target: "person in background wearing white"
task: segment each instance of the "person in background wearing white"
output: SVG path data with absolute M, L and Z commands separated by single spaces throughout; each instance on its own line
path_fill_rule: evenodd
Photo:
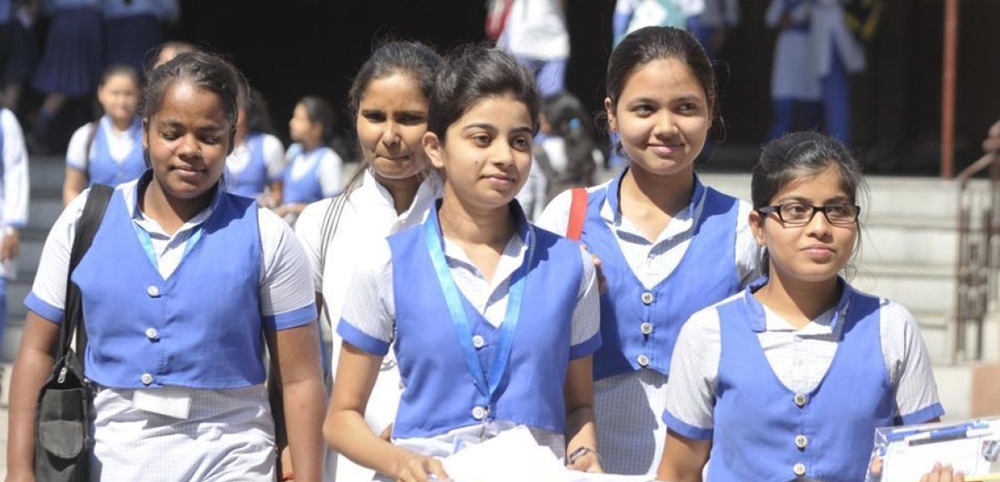
M 0 107 L 0 167 L 0 222 L 2 226 L 0 233 L 0 348 L 2 344 L 7 320 L 7 282 L 16 278 L 16 261 L 20 247 L 20 230 L 26 226 L 28 218 L 29 188 L 28 158 L 24 136 L 18 121 L 10 110 Z

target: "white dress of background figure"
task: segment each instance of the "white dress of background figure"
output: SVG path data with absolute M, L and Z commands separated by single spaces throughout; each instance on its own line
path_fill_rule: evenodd
M 820 80 L 815 68 L 809 26 L 812 2 L 808 0 L 772 0 L 765 16 L 765 23 L 769 28 L 780 29 L 775 44 L 771 78 L 771 95 L 775 118 L 769 138 L 774 139 L 797 128 L 794 123 L 797 108 L 806 119 L 802 128 L 815 128 L 819 115 L 819 103 L 822 98 Z
M 570 42 L 565 13 L 565 0 L 515 0 L 511 8 L 497 46 L 511 53 L 535 73 L 538 86 L 543 96 L 557 93 L 565 90 L 565 73 L 570 51 Z

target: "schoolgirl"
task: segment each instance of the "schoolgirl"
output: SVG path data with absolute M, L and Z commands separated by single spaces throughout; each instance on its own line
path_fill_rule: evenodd
M 748 215 L 755 239 L 765 250 L 766 276 L 718 304 L 695 314 L 682 329 L 674 351 L 664 419 L 670 429 L 657 478 L 674 481 L 702 480 L 702 469 L 709 456 L 708 481 L 782 481 L 797 478 L 830 481 L 864 481 L 875 427 L 930 422 L 943 415 L 927 352 L 911 313 L 896 302 L 857 291 L 840 275 L 859 244 L 859 192 L 864 188 L 859 165 L 838 140 L 812 131 L 788 135 L 766 145 L 752 176 L 753 211 Z
M 283 180 L 283 204 L 277 208 L 277 213 L 293 224 L 300 212 L 310 203 L 334 196 L 342 189 L 342 158 L 329 146 L 333 139 L 335 115 L 329 102 L 319 96 L 305 96 L 297 103 L 289 123 L 289 130 L 291 138 L 294 143 L 287 151 L 287 165 Z
M 326 199 L 307 206 L 296 223 L 296 232 L 311 262 L 316 290 L 323 301 L 328 319 L 335 324 L 339 321 L 350 281 L 360 260 L 387 236 L 422 223 L 434 201 L 441 195 L 440 177 L 431 169 L 422 145 L 422 138 L 427 129 L 429 99 L 433 89 L 435 75 L 443 65 L 442 59 L 428 46 L 415 42 L 387 42 L 376 49 L 355 76 L 348 94 L 349 112 L 354 123 L 363 164 L 361 170 L 344 190 L 344 198 Z M 384 359 L 365 412 L 365 420 L 374 433 L 383 433 L 394 420 L 401 392 L 399 374 L 395 359 L 390 352 Z M 334 472 L 328 464 L 326 481 L 373 480 L 374 470 L 356 464 L 345 457 L 334 455 L 338 458 Z M 332 373 L 336 374 L 342 339 L 333 332 L 330 356 Z M 330 226 L 324 239 L 324 225 Z
M 50 126 L 67 99 L 82 97 L 91 93 L 104 67 L 103 56 L 103 35 L 102 0 L 47 0 L 40 3 L 43 14 L 51 18 L 43 52 L 32 82 L 33 89 L 45 95 L 29 140 L 38 150 L 46 151 Z
M 88 123 L 78 128 L 70 140 L 66 156 L 66 173 L 63 189 L 63 204 L 67 205 L 91 184 L 97 183 L 115 186 L 138 178 L 146 169 L 143 157 L 141 120 L 137 115 L 140 90 L 139 78 L 133 68 L 123 65 L 109 68 L 104 73 L 98 86 L 97 97 L 104 114 L 96 121 Z
M 819 127 L 823 109 L 822 104 L 821 83 L 811 58 L 812 52 L 809 20 L 813 2 L 805 0 L 772 0 L 765 15 L 765 22 L 768 27 L 779 31 L 775 44 L 771 78 L 771 93 L 774 118 L 768 140 L 774 140 L 789 132 L 805 129 L 815 129 Z
M 540 443 L 559 457 L 575 453 L 571 466 L 581 470 L 600 471 L 593 422 L 590 355 L 599 344 L 595 271 L 588 255 L 576 244 L 529 224 L 513 198 L 529 172 L 538 98 L 531 74 L 511 56 L 499 50 L 470 47 L 454 56 L 441 71 L 430 101 L 428 128 L 422 143 L 434 167 L 444 174 L 443 198 L 430 212 L 424 224 L 399 232 L 373 248 L 354 274 L 337 331 L 344 339 L 333 394 L 324 429 L 327 441 L 344 455 L 389 477 L 406 481 L 426 481 L 430 474 L 446 477 L 437 458 L 525 424 Z M 379 437 L 364 421 L 365 405 L 382 360 L 393 344 L 404 388 L 389 442 Z
M 97 387 L 93 408 L 93 447 L 91 481 L 276 480 L 273 423 L 264 386 L 263 343 L 267 343 L 283 386 L 286 421 L 298 480 L 321 481 L 323 393 L 314 304 L 306 259 L 290 228 L 276 216 L 247 199 L 219 189 L 225 158 L 232 149 L 242 75 L 224 59 L 199 51 L 181 55 L 152 72 L 142 103 L 143 146 L 151 167 L 140 179 L 117 186 L 91 247 L 71 276 L 81 291 L 88 341 L 84 357 L 86 375 Z M 33 429 L 37 392 L 51 369 L 65 297 L 68 259 L 75 226 L 90 191 L 86 191 L 65 209 L 48 236 L 33 288 L 25 302 L 29 310 L 13 375 L 7 477 L 29 480 L 33 471 Z
M 225 176 L 226 188 L 231 192 L 255 199 L 262 205 L 271 208 L 281 204 L 284 169 L 285 165 L 284 148 L 280 140 L 273 135 L 273 127 L 266 109 L 266 102 L 263 96 L 258 90 L 250 88 L 247 102 L 239 109 L 234 152 L 227 158 Z
M 23 134 L 18 120 L 10 110 L 0 107 L 0 178 L 0 255 L 0 347 L 2 345 L 7 319 L 7 282 L 16 278 L 17 272 L 16 259 L 20 249 L 20 232 L 28 222 L 29 187 L 28 157 Z
M 581 240 L 600 261 L 607 288 L 601 299 L 601 332 L 604 343 L 593 358 L 598 432 L 604 466 L 611 474 L 651 474 L 656 470 L 666 429 L 660 419 L 671 368 L 670 359 L 680 326 L 693 312 L 730 295 L 755 276 L 758 252 L 746 222 L 749 205 L 701 184 L 693 165 L 701 151 L 715 116 L 716 84 L 710 61 L 694 36 L 672 27 L 646 27 L 627 36 L 612 53 L 608 64 L 606 110 L 610 129 L 621 137 L 618 148 L 629 160 L 628 168 L 609 182 L 589 189 Z M 569 192 L 556 197 L 543 214 L 539 225 L 566 234 L 573 203 Z

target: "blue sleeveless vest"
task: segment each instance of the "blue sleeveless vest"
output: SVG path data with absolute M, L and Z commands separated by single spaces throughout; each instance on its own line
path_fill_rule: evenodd
M 202 233 L 170 277 L 164 280 L 150 260 L 139 239 L 121 191 L 116 189 L 92 245 L 71 277 L 81 290 L 88 337 L 85 362 L 88 377 L 104 386 L 119 388 L 139 388 L 172 385 L 196 388 L 234 388 L 254 385 L 264 382 L 264 368 L 262 363 L 263 331 L 258 298 L 261 252 L 256 203 L 250 199 L 222 192 L 211 214 L 201 227 Z
M 508 367 L 492 400 L 486 399 L 475 387 L 425 241 L 423 225 L 398 232 L 388 238 L 392 254 L 396 316 L 395 350 L 400 373 L 405 386 L 394 426 L 394 438 L 431 437 L 454 429 L 483 423 L 483 413 L 490 419 L 506 420 L 559 433 L 565 430 L 565 411 L 563 387 L 571 354 L 571 324 L 583 272 L 579 245 L 537 227 L 535 253 L 528 273 L 519 320 L 514 334 Z M 490 369 L 500 330 L 491 325 L 461 296 L 473 335 L 483 336 L 484 343 L 477 351 L 481 366 Z M 529 229 L 521 213 L 521 236 Z M 435 209 L 428 216 L 436 216 Z
M 588 209 L 581 240 L 602 262 L 602 270 L 608 288 L 601 298 L 601 333 L 603 344 L 594 357 L 594 380 L 646 368 L 653 369 L 665 375 L 669 375 L 671 355 L 681 327 L 693 313 L 738 291 L 740 281 L 735 262 L 735 242 L 739 200 L 709 188 L 702 188 L 696 178 L 696 191 L 703 189 L 705 198 L 701 216 L 696 222 L 691 240 L 684 257 L 672 273 L 650 290 L 646 289 L 631 270 L 620 249 L 616 236 L 601 217 L 600 212 L 606 198 L 613 212 L 619 212 L 618 202 L 619 176 L 605 189 L 590 193 L 588 197 Z
M 283 202 L 287 204 L 310 203 L 323 199 L 322 186 L 318 174 L 321 159 L 329 148 L 322 146 L 310 152 L 302 152 L 294 157 L 286 169 L 284 177 L 283 194 Z M 311 158 L 316 158 L 316 161 L 308 172 L 299 179 L 292 179 L 293 167 L 295 163 L 306 162 Z
M 103 126 L 108 118 L 104 117 L 94 125 L 97 130 L 93 143 L 93 154 L 88 161 L 88 176 L 91 184 L 97 183 L 115 186 L 136 179 L 145 172 L 146 168 L 143 156 L 141 122 L 138 117 L 133 121 L 128 130 L 134 141 L 133 148 L 121 163 L 116 162 L 112 159 L 108 137 Z
M 801 475 L 824 481 L 863 481 L 871 452 L 875 428 L 901 423 L 895 412 L 894 390 L 885 367 L 881 348 L 879 299 L 855 292 L 844 283 L 845 292 L 837 311 L 849 302 L 846 317 L 833 322 L 844 323 L 836 354 L 824 379 L 812 393 L 796 394 L 785 387 L 774 373 L 761 347 L 756 333 L 764 329 L 765 319 L 763 308 L 748 288 L 745 295 L 719 306 L 721 337 L 721 353 L 714 418 L 714 434 L 708 481 L 762 481 L 785 482 Z
M 263 193 L 268 181 L 267 165 L 264 159 L 263 147 L 264 135 L 260 134 L 252 134 L 247 137 L 246 144 L 250 157 L 246 165 L 240 172 L 234 172 L 227 169 L 227 190 L 232 193 L 256 199 L 259 195 Z

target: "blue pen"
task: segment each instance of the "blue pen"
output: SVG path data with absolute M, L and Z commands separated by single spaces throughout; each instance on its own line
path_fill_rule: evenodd
M 905 439 L 911 446 L 916 445 L 966 438 L 973 436 L 985 435 L 985 433 L 976 433 L 989 428 L 989 424 L 982 422 L 960 424 L 956 426 L 946 427 L 919 434 L 913 435 Z

